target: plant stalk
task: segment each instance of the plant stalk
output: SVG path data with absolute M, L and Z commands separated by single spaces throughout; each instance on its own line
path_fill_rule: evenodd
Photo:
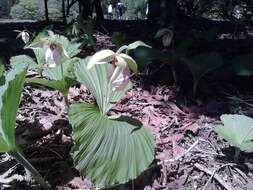
M 238 162 L 240 154 L 240 149 L 236 147 L 235 146 L 235 150 L 234 161 L 237 162 Z
M 12 156 L 23 166 L 32 174 L 34 178 L 44 189 L 49 190 L 50 188 L 50 186 L 48 184 L 39 173 L 30 163 L 19 151 L 15 151 L 17 152 L 11 152 L 10 155 Z

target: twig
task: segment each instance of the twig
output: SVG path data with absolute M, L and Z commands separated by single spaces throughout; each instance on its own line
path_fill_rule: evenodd
M 202 189 L 203 190 L 205 190 L 207 186 L 211 181 L 213 178 L 221 185 L 227 190 L 234 190 L 231 186 L 225 183 L 218 174 L 216 174 L 219 170 L 227 166 L 233 166 L 236 164 L 227 164 L 223 165 L 217 169 L 213 171 L 213 172 L 209 170 L 204 166 L 200 164 L 196 163 L 195 162 L 194 166 L 201 171 L 205 172 L 205 173 L 210 175 L 211 176 L 205 185 Z
M 186 155 L 195 147 L 196 147 L 199 142 L 199 140 L 196 140 L 189 148 L 188 150 L 187 150 L 182 154 L 178 156 L 177 156 L 174 158 L 167 160 L 166 160 L 162 163 L 172 162 L 176 161 L 182 158 Z
M 222 153 L 211 152 L 207 151 L 201 150 L 198 148 L 196 148 L 196 152 L 197 152 L 210 155 L 219 156 L 223 157 L 226 156 Z M 194 149 L 194 151 L 195 151 L 195 150 Z

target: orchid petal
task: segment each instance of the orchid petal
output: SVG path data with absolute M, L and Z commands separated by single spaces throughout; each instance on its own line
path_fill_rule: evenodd
M 98 52 L 93 55 L 90 59 L 87 66 L 87 69 L 91 69 L 95 64 L 102 64 L 107 63 L 111 61 L 112 61 L 115 56 L 115 53 L 111 50 L 102 50 Z
M 128 68 L 132 71 L 136 73 L 137 73 L 138 69 L 138 67 L 134 59 L 128 55 L 126 54 L 121 53 L 121 55 L 120 53 L 117 57 L 117 60 L 119 56 L 120 57 L 124 59 L 127 64 Z
M 110 83 L 114 83 L 112 82 L 117 79 L 122 72 L 123 74 L 123 72 L 127 65 L 126 61 L 122 58 L 118 56 L 117 57 L 116 67 L 111 77 L 110 82 Z

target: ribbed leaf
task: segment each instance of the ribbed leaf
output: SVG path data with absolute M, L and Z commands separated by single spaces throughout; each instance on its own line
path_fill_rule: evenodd
M 232 145 L 238 148 L 243 151 L 249 152 L 253 152 L 253 119 L 249 117 L 243 115 L 239 115 L 225 114 L 221 116 L 222 125 L 218 125 L 215 129 L 215 131 Z
M 33 77 L 35 78 L 28 78 L 26 79 L 26 83 L 29 83 L 41 85 L 58 90 L 64 94 L 66 94 L 68 91 L 69 87 L 75 83 L 74 75 L 73 72 L 75 71 L 72 71 L 75 63 L 76 63 L 76 59 L 72 59 L 67 61 L 66 61 L 62 64 L 62 68 L 61 65 L 56 66 L 58 67 L 52 68 L 48 68 L 44 69 L 42 74 L 42 76 L 48 79 L 39 78 Z M 63 70 L 63 75 L 62 73 Z
M 89 104 L 80 103 L 71 105 L 69 113 L 70 121 L 73 127 L 73 136 L 75 143 L 73 153 L 74 164 L 81 174 L 87 176 L 97 187 L 108 187 L 117 184 L 125 183 L 132 179 L 134 179 L 144 171 L 150 165 L 154 158 L 154 140 L 150 132 L 137 121 L 130 118 L 120 118 L 116 120 L 110 119 L 100 113 L 98 108 Z
M 78 81 L 82 83 L 90 90 L 92 94 L 96 99 L 96 101 L 100 109 L 103 113 L 105 113 L 117 103 L 125 94 L 131 87 L 131 81 L 123 90 L 119 91 L 112 91 L 112 88 L 109 84 L 108 73 L 109 66 L 108 64 L 98 65 L 94 65 L 91 69 L 87 69 L 88 60 L 84 60 L 79 60 L 79 62 L 76 67 L 75 71 L 76 75 Z
M 49 80 L 41 78 L 31 77 L 33 78 L 26 78 L 25 81 L 26 83 L 31 84 L 35 84 L 45 86 L 53 89 L 58 90 L 61 92 L 65 92 L 66 88 L 65 90 L 65 85 L 64 81 L 60 80 L 61 81 L 53 80 Z
M 23 88 L 24 81 L 26 73 L 27 66 L 28 65 L 23 63 L 18 65 L 7 74 L 5 78 L 6 82 L 3 86 L 0 87 L 0 152 L 3 152 L 12 151 L 16 149 L 15 142 L 14 130 L 15 128 L 16 116 L 19 105 L 21 93 Z
M 45 52 L 46 52 L 45 48 L 39 48 L 37 49 L 33 49 L 37 62 L 37 67 L 42 67 L 45 63 Z
M 10 63 L 12 67 L 13 68 L 20 64 L 21 64 L 25 63 L 29 65 L 30 68 L 34 68 L 38 67 L 38 64 L 30 57 L 26 55 L 17 55 L 19 56 L 15 56 L 11 57 L 10 62 Z

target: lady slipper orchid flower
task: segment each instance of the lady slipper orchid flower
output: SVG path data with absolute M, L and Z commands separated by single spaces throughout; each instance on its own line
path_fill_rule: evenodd
M 87 67 L 87 69 L 91 69 L 94 65 L 112 63 L 111 67 L 109 67 L 108 75 L 109 79 L 109 84 L 113 85 L 112 86 L 113 91 L 122 89 L 128 84 L 130 76 L 130 70 L 136 73 L 137 71 L 137 65 L 135 61 L 129 55 L 122 53 L 116 53 L 110 50 L 101 50 L 93 55 L 89 61 Z
M 64 51 L 62 47 L 56 44 L 53 43 L 47 47 L 45 54 L 45 60 L 48 66 L 48 67 L 53 68 L 57 66 L 58 65 L 60 65 L 62 56 L 62 52 Z M 66 56 L 67 58 L 67 54 L 63 54 Z
M 55 67 L 58 65 L 60 65 L 63 57 L 65 57 L 69 58 L 69 57 L 65 49 L 62 44 L 58 41 L 57 42 L 55 35 L 53 34 L 54 33 L 50 31 L 48 32 L 49 36 L 48 37 L 44 37 L 40 38 L 28 46 L 28 48 L 33 49 L 39 49 L 44 48 L 45 50 L 45 61 L 48 67 L 54 68 Z
M 128 67 L 125 67 L 125 68 L 122 73 L 121 72 L 115 80 L 111 80 L 112 78 L 112 76 L 115 71 L 115 67 L 114 65 L 110 65 L 108 72 L 108 80 L 111 81 L 112 85 L 112 90 L 114 91 L 119 90 L 117 91 L 123 90 L 125 86 L 129 83 L 130 75 L 130 71 Z

